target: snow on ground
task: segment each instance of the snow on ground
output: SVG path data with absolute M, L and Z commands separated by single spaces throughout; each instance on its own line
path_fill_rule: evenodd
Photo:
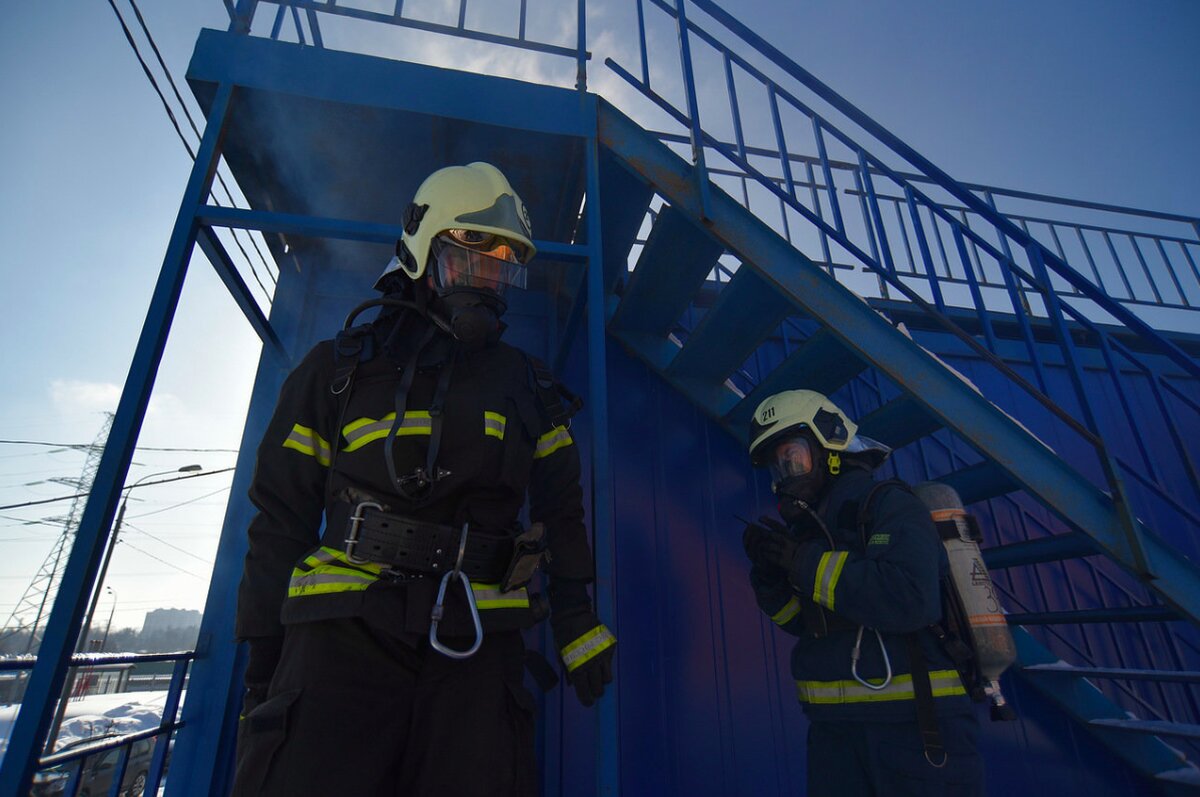
M 79 740 L 110 734 L 128 734 L 159 727 L 167 695 L 167 690 L 97 695 L 71 700 L 68 705 L 55 749 Z M 20 705 L 0 706 L 0 758 L 6 748 Z

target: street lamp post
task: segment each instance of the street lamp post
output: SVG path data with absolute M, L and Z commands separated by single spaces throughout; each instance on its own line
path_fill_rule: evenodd
M 76 653 L 85 652 L 95 613 L 111 558 L 116 545 L 125 514 L 130 493 L 144 481 L 153 477 L 177 473 L 193 473 L 203 469 L 198 463 L 176 469 L 147 474 L 124 488 L 124 495 L 106 549 L 102 564 L 95 581 L 88 611 L 77 642 Z M 47 738 L 44 755 L 53 753 L 69 700 L 73 692 L 77 675 L 77 668 L 73 667 L 68 672 L 63 693 Z M 115 592 L 113 608 L 115 613 Z
M 110 586 L 106 586 L 105 589 L 112 597 L 112 605 L 110 609 L 110 614 L 108 619 L 103 637 L 99 646 L 99 652 L 104 652 L 107 644 L 107 640 L 110 632 L 117 604 L 117 592 Z
M 105 578 L 122 526 L 130 493 L 144 481 L 148 479 L 173 473 L 188 473 L 202 471 L 201 465 L 192 464 L 177 469 L 148 474 L 138 479 L 126 488 L 106 549 L 104 557 L 96 579 L 92 597 L 77 647 L 77 652 L 84 652 L 91 629 Z

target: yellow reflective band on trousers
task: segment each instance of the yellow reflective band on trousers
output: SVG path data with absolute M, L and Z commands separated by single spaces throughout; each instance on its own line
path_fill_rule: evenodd
M 830 551 L 822 555 L 817 568 L 813 591 L 813 601 L 831 610 L 835 609 L 835 589 L 849 554 L 844 551 Z
M 328 547 L 322 547 L 294 567 L 288 589 L 288 598 L 295 597 L 364 590 L 377 581 L 383 566 L 373 563 L 353 564 L 348 561 L 344 552 Z
M 499 584 L 472 583 L 472 589 L 478 610 L 514 608 L 529 608 L 529 597 L 525 588 L 521 588 L 507 592 L 501 592 Z
M 572 672 L 605 650 L 616 644 L 615 638 L 604 625 L 598 625 L 564 647 L 561 651 L 561 655 L 568 672 Z
M 484 411 L 484 432 L 485 436 L 493 436 L 503 441 L 506 425 L 506 417 L 499 413 Z
M 537 442 L 534 454 L 535 459 L 543 458 L 562 448 L 572 444 L 573 440 L 565 427 L 559 425 L 540 437 Z
M 826 705 L 914 700 L 915 694 L 910 673 L 895 676 L 888 686 L 880 690 L 872 690 L 853 680 L 829 681 L 796 681 L 798 700 L 803 703 Z M 956 670 L 938 670 L 929 673 L 933 697 L 967 695 Z
M 797 597 L 793 596 L 790 599 L 781 609 L 771 616 L 771 620 L 776 624 L 781 626 L 785 625 L 793 619 L 801 610 L 801 606 Z
M 331 449 L 329 443 L 322 438 L 317 432 L 310 428 L 296 423 L 283 443 L 283 447 L 295 450 L 317 459 L 318 463 L 323 466 L 328 467 L 331 461 Z
M 394 411 L 377 420 L 372 418 L 365 417 L 357 419 L 343 427 L 342 434 L 347 443 L 343 451 L 352 452 L 374 441 L 386 438 L 396 417 Z M 432 422 L 428 411 L 407 411 L 397 432 L 397 436 L 420 435 L 431 435 Z

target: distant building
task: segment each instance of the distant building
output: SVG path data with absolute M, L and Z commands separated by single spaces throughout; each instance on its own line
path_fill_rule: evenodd
M 164 631 L 170 629 L 199 629 L 201 622 L 201 612 L 196 610 L 172 609 L 155 609 L 146 614 L 141 634 Z

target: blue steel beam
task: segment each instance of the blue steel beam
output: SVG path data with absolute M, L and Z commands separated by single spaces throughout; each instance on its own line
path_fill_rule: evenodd
M 1124 529 L 1110 499 L 1067 463 L 887 321 L 724 192 L 714 186 L 708 229 L 723 245 L 811 317 L 823 324 L 847 347 L 898 385 L 903 385 L 927 412 L 997 464 L 1027 491 L 1069 523 L 1091 535 L 1117 563 L 1135 572 L 1135 564 L 1127 555 Z M 660 142 L 607 103 L 600 101 L 600 140 L 679 209 L 699 223 L 701 210 L 690 167 Z M 1200 622 L 1200 569 L 1154 535 L 1144 534 L 1146 561 L 1155 578 L 1147 584 L 1166 602 L 1191 619 Z
M 1118 680 L 1150 681 L 1176 683 L 1193 683 L 1200 684 L 1200 672 L 1156 670 L 1136 670 L 1096 667 L 1078 667 L 1061 664 L 1035 664 L 1022 667 L 1022 672 L 1073 677 L 1096 678 Z
M 264 232 L 389 244 L 394 244 L 403 234 L 403 226 L 305 215 L 205 205 L 198 209 L 196 217 L 200 223 L 207 225 Z M 574 261 L 585 261 L 589 254 L 585 246 L 533 239 L 539 255 Z
M 596 572 L 594 590 L 599 619 L 619 636 L 615 590 L 615 541 L 612 471 L 609 433 L 605 298 L 601 222 L 600 213 L 590 213 L 587 220 L 589 241 L 587 330 L 589 381 L 593 430 L 592 441 L 592 530 Z M 618 673 L 597 706 L 597 797 L 617 797 L 620 788 L 619 721 L 619 653 L 614 667 Z M 600 177 L 597 100 L 594 96 L 586 96 L 588 118 L 596 128 L 586 141 L 587 157 L 587 188 L 588 206 L 603 207 L 603 199 L 600 195 Z
M 188 70 L 189 83 L 214 83 L 226 79 L 236 86 L 383 109 L 394 109 L 509 128 L 585 137 L 588 132 L 580 119 L 578 91 L 386 59 L 293 44 L 205 29 L 200 32 Z M 439 91 L 397 91 L 396 86 L 440 86 Z M 516 109 L 536 107 L 537 113 L 520 112 Z
M 1132 606 L 1064 611 L 1054 611 L 1007 614 L 1006 618 L 1010 625 L 1059 625 L 1066 624 L 1170 622 L 1182 619 L 1176 611 L 1167 606 Z
M 868 414 L 859 421 L 859 433 L 895 448 L 901 448 L 940 429 L 942 425 L 917 398 L 908 394 L 903 394 Z
M 283 363 L 290 363 L 289 355 L 269 321 L 263 313 L 224 247 L 210 228 L 202 227 L 197 232 L 197 242 L 245 316 L 266 347 Z
M 180 208 L 112 426 L 76 535 L 39 653 L 0 770 L 0 795 L 27 794 L 65 676 L 104 551 L 119 497 L 129 467 L 182 288 L 197 231 L 194 213 L 209 193 L 219 159 L 220 143 L 233 90 L 228 83 L 219 86 Z
M 989 460 L 985 460 L 978 463 L 939 477 L 936 479 L 956 490 L 965 505 L 997 497 L 1021 489 L 1019 485 L 995 463 Z
M 1066 532 L 1045 537 L 987 548 L 982 551 L 983 562 L 991 569 L 1000 569 L 1094 555 L 1101 552 L 1090 538 L 1081 532 Z
M 1119 719 L 1094 719 L 1089 722 L 1090 725 L 1120 731 L 1147 734 L 1158 736 L 1172 736 L 1185 738 L 1200 739 L 1200 725 L 1177 723 L 1162 721 L 1154 721 Z

